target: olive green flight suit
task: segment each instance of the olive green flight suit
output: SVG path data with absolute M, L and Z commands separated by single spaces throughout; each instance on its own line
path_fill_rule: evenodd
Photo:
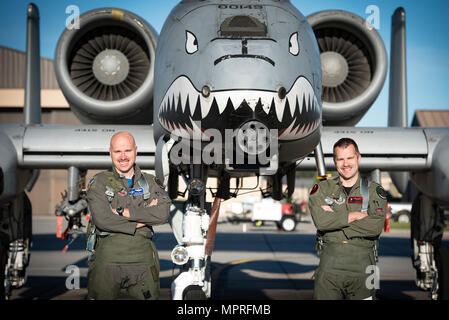
M 369 187 L 369 197 L 368 216 L 348 224 L 348 212 L 361 211 L 363 199 L 360 190 L 360 177 L 347 195 L 338 177 L 333 179 L 322 181 L 313 187 L 309 197 L 309 207 L 313 221 L 321 237 L 320 256 L 320 261 L 318 269 L 315 273 L 315 282 L 314 299 L 332 300 L 337 299 L 375 299 L 375 287 L 367 285 L 368 277 L 372 275 L 376 264 L 373 249 L 376 240 L 381 233 L 384 225 L 387 201 L 385 191 L 379 184 L 372 182 Z M 325 211 L 321 206 L 331 205 L 333 212 Z
M 118 297 L 121 289 L 127 289 L 129 295 L 135 299 L 158 299 L 160 287 L 159 277 L 160 265 L 156 247 L 152 241 L 153 231 L 151 226 L 167 223 L 170 209 L 171 201 L 167 193 L 158 183 L 154 176 L 145 174 L 151 196 L 146 202 L 141 188 L 139 194 L 129 195 L 137 188 L 141 187 L 138 182 L 143 173 L 136 164 L 133 185 L 129 188 L 126 178 L 118 174 L 114 169 L 97 174 L 90 182 L 87 197 L 93 223 L 96 229 L 96 237 L 95 252 L 89 259 L 88 282 L 88 299 L 114 299 Z M 111 209 L 115 209 L 119 207 L 128 208 L 130 213 L 130 219 L 113 213 Z M 114 190 L 113 197 L 107 197 L 108 188 Z M 148 206 L 154 198 L 159 202 L 154 206 Z M 137 223 L 143 223 L 147 226 L 136 229 Z

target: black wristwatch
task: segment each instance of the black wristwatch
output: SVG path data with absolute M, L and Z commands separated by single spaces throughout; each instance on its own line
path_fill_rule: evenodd
M 118 207 L 116 210 L 117 213 L 121 216 L 123 216 L 124 208 L 122 207 Z

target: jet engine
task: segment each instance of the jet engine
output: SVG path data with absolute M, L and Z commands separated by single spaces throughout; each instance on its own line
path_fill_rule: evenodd
M 356 124 L 368 110 L 379 94 L 383 86 L 387 70 L 387 57 L 383 41 L 375 29 L 360 17 L 348 12 L 337 10 L 329 10 L 315 13 L 307 17 L 309 23 L 313 29 L 318 43 L 321 58 L 322 78 L 322 117 L 324 125 L 352 126 Z
M 154 62 L 157 40 L 157 32 L 141 18 L 134 14 L 125 10 L 110 8 L 102 8 L 89 11 L 79 16 L 79 29 L 76 23 L 67 27 L 59 38 L 55 54 L 55 70 L 59 85 L 73 111 L 83 123 L 128 124 L 152 124 L 153 104 Z

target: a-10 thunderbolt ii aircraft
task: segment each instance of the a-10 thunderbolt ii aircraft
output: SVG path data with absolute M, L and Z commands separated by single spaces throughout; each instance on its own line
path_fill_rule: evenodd
M 156 169 L 156 176 L 166 184 L 172 200 L 178 196 L 178 176 L 182 177 L 187 185 L 188 199 L 183 205 L 173 206 L 171 223 L 178 243 L 172 253 L 173 262 L 181 266 L 181 272 L 172 284 L 173 299 L 209 298 L 211 293 L 210 265 L 220 201 L 230 197 L 230 180 L 253 176 L 267 176 L 268 191 L 275 200 L 282 199 L 282 177 L 287 176 L 287 195 L 293 194 L 295 170 L 318 170 L 319 177 L 326 178 L 326 168 L 332 168 L 332 145 L 339 137 L 350 136 L 358 142 L 362 155 L 361 170 L 365 175 L 381 170 L 393 172 L 400 179 L 404 175 L 395 171 L 407 171 L 421 193 L 414 202 L 412 234 L 417 283 L 422 288 L 431 291 L 433 298 L 447 298 L 448 254 L 440 245 L 442 233 L 441 210 L 449 204 L 449 130 L 445 128 L 404 128 L 405 100 L 405 12 L 400 7 L 392 17 L 392 36 L 389 128 L 353 128 L 376 99 L 384 83 L 387 67 L 386 51 L 378 33 L 360 17 L 345 11 L 323 11 L 305 17 L 288 1 L 244 1 L 181 1 L 169 14 L 159 36 L 150 25 L 137 15 L 121 9 L 103 8 L 86 12 L 79 17 L 80 28 L 65 29 L 60 37 L 55 54 L 55 69 L 59 84 L 73 111 L 85 126 L 40 125 L 38 9 L 32 4 L 28 7 L 27 72 L 24 124 L 0 126 L 0 197 L 3 221 L 1 254 L 7 295 L 10 289 L 24 284 L 31 237 L 31 206 L 24 192 L 32 188 L 40 169 L 63 168 L 68 170 L 68 193 L 59 213 L 69 219 L 69 233 L 81 229 L 81 216 L 87 212 L 83 180 L 87 169 L 108 169 L 111 165 L 107 143 L 114 132 L 128 130 L 135 136 L 139 151 L 137 162 L 144 169 Z M 213 207 L 207 211 L 205 193 L 208 177 L 219 177 Z

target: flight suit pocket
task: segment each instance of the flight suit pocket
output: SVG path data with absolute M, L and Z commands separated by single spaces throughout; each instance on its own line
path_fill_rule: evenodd
M 154 265 L 150 267 L 152 276 L 154 281 L 159 281 L 159 272 L 157 270 L 156 265 L 155 267 Z
M 154 245 L 153 241 L 150 241 L 150 245 L 152 250 L 152 256 L 154 264 L 155 271 L 157 275 L 157 279 L 159 279 L 160 265 L 158 253 L 156 246 Z M 153 274 L 153 269 L 152 272 Z
M 336 258 L 335 264 L 335 268 L 341 271 L 346 272 L 353 274 L 364 274 L 367 266 L 371 264 L 370 253 L 364 252 L 362 253 L 352 253 L 345 255 L 340 256 Z

